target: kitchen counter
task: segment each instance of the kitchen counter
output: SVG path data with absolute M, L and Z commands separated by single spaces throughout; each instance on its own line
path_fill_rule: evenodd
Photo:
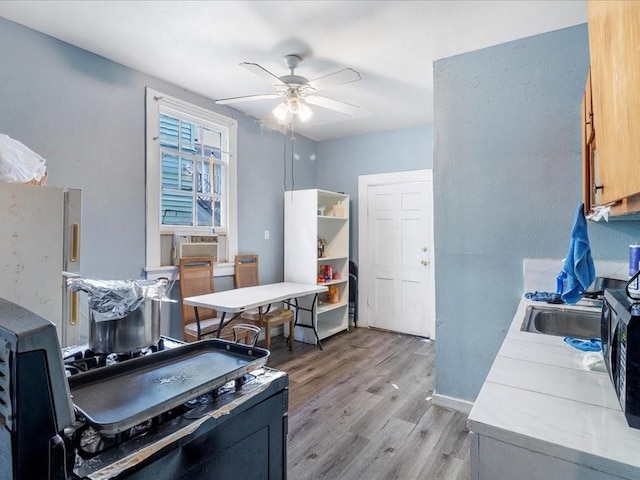
M 532 301 L 522 298 L 511 325 L 468 419 L 471 442 L 471 479 L 485 479 L 498 480 L 502 478 L 537 479 L 640 479 L 640 430 L 628 426 L 608 376 L 601 363 L 598 369 L 593 369 L 595 354 L 580 351 L 566 344 L 562 337 L 520 331 L 527 306 L 533 304 L 549 307 L 548 303 Z M 589 307 L 572 307 L 565 305 L 556 305 L 562 308 L 589 309 Z

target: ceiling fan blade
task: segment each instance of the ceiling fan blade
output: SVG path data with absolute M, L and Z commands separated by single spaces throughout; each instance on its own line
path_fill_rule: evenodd
M 237 103 L 247 101 L 269 99 L 280 98 L 282 95 L 275 94 L 264 94 L 234 97 L 223 99 L 216 100 L 215 103 L 218 104 L 223 105 Z
M 353 115 L 359 111 L 359 107 L 357 106 L 340 101 L 321 96 L 314 95 L 304 96 L 304 98 L 308 103 L 343 113 L 349 115 Z
M 255 63 L 244 62 L 239 65 L 244 67 L 258 76 L 259 76 L 267 81 L 275 87 L 287 87 L 287 85 L 280 80 L 277 76 L 265 69 L 261 66 Z
M 343 70 L 312 80 L 305 85 L 311 88 L 316 92 L 329 88 L 340 85 L 357 81 L 361 79 L 360 73 L 352 69 L 348 68 Z

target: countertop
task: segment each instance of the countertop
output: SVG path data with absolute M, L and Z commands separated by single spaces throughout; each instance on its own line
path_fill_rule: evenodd
M 532 301 L 522 298 L 511 325 L 468 419 L 469 431 L 538 452 L 629 479 L 640 479 L 640 430 L 628 426 L 608 375 L 601 365 L 596 371 L 592 369 L 594 354 L 583 352 L 567 345 L 562 337 L 520 331 L 527 306 L 534 304 L 549 307 L 548 303 Z M 590 309 L 588 307 L 576 307 L 557 305 L 561 308 Z

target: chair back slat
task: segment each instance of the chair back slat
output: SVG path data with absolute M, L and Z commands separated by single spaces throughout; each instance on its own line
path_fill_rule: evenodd
M 235 260 L 235 288 L 249 287 L 259 285 L 258 259 L 258 255 L 252 254 L 244 254 L 242 255 L 236 255 Z
M 211 293 L 215 293 L 213 273 L 213 268 L 214 258 L 210 255 L 201 257 L 181 258 L 179 263 L 180 287 L 181 299 L 193 296 Z M 182 303 L 183 325 L 195 322 L 195 312 L 194 307 L 183 304 Z M 210 309 L 199 307 L 199 314 L 201 319 L 211 318 L 216 317 L 217 313 L 214 309 Z

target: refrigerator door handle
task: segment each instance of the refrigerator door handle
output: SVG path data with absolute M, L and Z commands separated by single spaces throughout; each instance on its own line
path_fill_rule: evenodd
M 67 280 L 73 278 L 81 278 L 78 273 L 62 271 L 63 291 L 63 304 L 60 328 L 61 340 L 62 347 L 78 344 L 80 334 L 79 329 L 81 312 L 80 309 L 80 292 L 71 291 L 67 284 Z
M 69 320 L 70 324 L 74 326 L 78 324 L 79 317 L 80 313 L 79 300 L 80 297 L 79 292 L 73 291 L 71 292 L 70 311 L 70 315 Z
M 80 223 L 73 223 L 71 226 L 71 247 L 70 258 L 71 262 L 78 262 L 80 259 Z

